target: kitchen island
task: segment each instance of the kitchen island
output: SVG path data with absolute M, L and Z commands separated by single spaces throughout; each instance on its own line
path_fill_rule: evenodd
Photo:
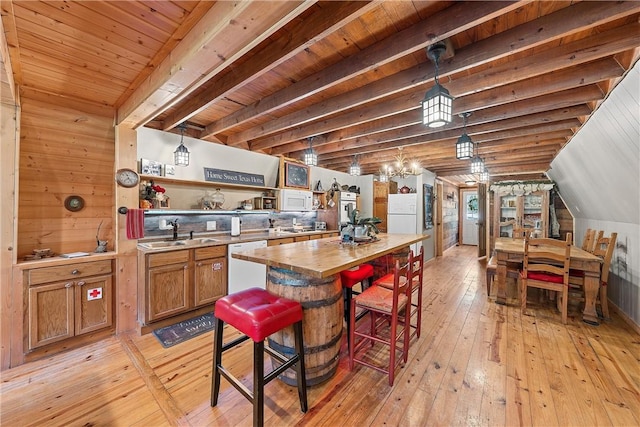
M 301 302 L 303 309 L 303 329 L 305 349 L 305 361 L 308 386 L 318 384 L 334 375 L 337 369 L 342 336 L 344 311 L 340 275 L 341 271 L 369 262 L 399 251 L 404 255 L 409 245 L 427 239 L 430 235 L 414 234 L 378 234 L 378 240 L 354 245 L 341 243 L 338 238 L 328 238 L 257 249 L 233 254 L 233 257 L 267 265 L 267 290 L 274 294 Z M 291 327 L 269 337 L 270 346 L 286 354 L 292 353 L 294 345 Z M 286 383 L 295 384 L 295 378 L 286 373 L 280 378 Z

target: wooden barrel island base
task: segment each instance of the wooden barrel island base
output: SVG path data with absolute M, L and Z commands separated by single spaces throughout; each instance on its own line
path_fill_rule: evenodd
M 306 379 L 308 386 L 317 385 L 333 376 L 337 370 L 343 330 L 343 307 L 342 288 L 339 274 L 323 278 L 315 278 L 277 267 L 268 267 L 266 288 L 270 293 L 300 302 L 303 309 L 303 331 Z M 289 358 L 295 353 L 293 327 L 287 327 L 269 337 L 269 345 Z M 284 382 L 293 386 L 297 385 L 295 373 L 291 370 L 287 370 L 279 378 Z M 274 365 L 278 366 L 277 359 L 272 359 Z
M 322 382 L 333 376 L 337 370 L 342 339 L 344 308 L 340 275 L 340 271 L 398 252 L 386 260 L 406 257 L 408 245 L 427 239 L 429 235 L 407 234 L 379 234 L 379 240 L 365 244 L 355 245 L 343 245 L 334 238 L 312 240 L 267 247 L 231 254 L 235 258 L 265 264 L 267 268 L 267 281 L 266 288 L 270 293 L 300 302 L 303 309 L 303 333 L 307 384 L 311 386 Z M 269 337 L 269 345 L 287 356 L 293 353 L 294 341 L 292 328 L 287 328 Z M 294 374 L 286 372 L 278 378 L 287 384 L 296 385 Z

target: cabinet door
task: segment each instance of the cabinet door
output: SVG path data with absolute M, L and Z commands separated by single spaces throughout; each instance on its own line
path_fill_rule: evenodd
M 503 195 L 496 198 L 496 210 L 497 214 L 495 232 L 497 237 L 512 237 L 514 228 L 518 228 L 520 219 L 519 202 L 518 196 L 514 195 Z
M 29 319 L 29 349 L 32 349 L 69 338 L 74 336 L 74 281 L 65 281 L 45 285 L 30 287 L 28 291 Z
M 78 335 L 111 326 L 113 322 L 112 314 L 113 308 L 112 304 L 113 300 L 112 293 L 112 275 L 106 275 L 79 280 L 75 282 L 75 334 Z
M 147 293 L 147 321 L 152 321 L 184 312 L 190 308 L 189 282 L 189 263 L 181 263 L 158 267 L 150 268 L 148 271 L 147 282 L 148 286 Z
M 212 303 L 223 296 L 227 294 L 227 259 L 224 257 L 215 258 L 196 261 L 194 273 L 194 303 L 196 307 Z

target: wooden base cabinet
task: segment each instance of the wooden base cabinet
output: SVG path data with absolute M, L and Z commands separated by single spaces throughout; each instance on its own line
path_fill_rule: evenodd
M 142 325 L 191 311 L 206 305 L 211 304 L 227 293 L 227 271 L 226 246 L 214 246 L 184 250 L 180 250 L 142 255 L 145 273 L 144 284 L 139 300 L 145 301 L 140 305 L 139 320 Z
M 40 268 L 26 271 L 27 279 L 27 300 L 28 310 L 26 330 L 28 331 L 28 349 L 32 350 L 59 341 L 112 326 L 113 322 L 113 305 L 112 286 L 113 280 L 111 259 L 96 262 Z

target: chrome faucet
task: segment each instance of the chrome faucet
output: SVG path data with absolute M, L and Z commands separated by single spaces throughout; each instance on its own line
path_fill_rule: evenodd
M 173 240 L 177 240 L 178 238 L 178 226 L 179 228 L 178 222 L 178 218 L 177 218 L 173 221 L 168 221 L 167 223 L 172 226 L 173 232 Z

